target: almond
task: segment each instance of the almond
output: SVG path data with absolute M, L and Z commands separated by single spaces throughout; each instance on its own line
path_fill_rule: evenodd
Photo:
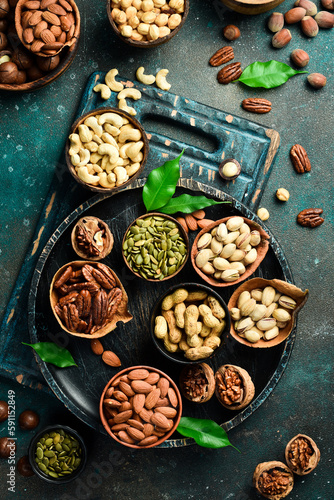
M 64 45 L 63 43 L 55 41 L 55 42 L 45 44 L 44 48 L 43 46 L 43 52 L 44 50 L 47 51 L 55 50 L 57 51 L 61 49 Z M 119 365 L 116 366 L 120 366 L 120 363 Z
M 132 389 L 130 385 L 123 381 L 120 381 L 119 386 L 120 389 L 126 396 L 130 397 L 135 395 L 135 393 Z
M 126 430 L 126 431 L 130 437 L 136 441 L 139 441 L 145 439 L 145 434 L 137 428 L 129 426 Z
M 42 0 L 40 6 L 41 9 L 43 10 L 47 8 L 48 6 L 57 2 L 57 0 Z
M 60 36 L 63 31 L 62 30 L 60 26 L 51 25 L 50 30 L 55 36 L 56 37 Z
M 155 412 L 159 412 L 163 414 L 167 418 L 173 418 L 176 416 L 177 412 L 178 411 L 174 408 L 168 407 L 159 407 L 155 409 Z
M 34 30 L 34 34 L 35 38 L 40 38 L 41 33 L 48 28 L 48 24 L 46 21 L 42 20 L 35 26 Z
M 62 44 L 66 43 L 67 39 L 66 34 L 64 31 L 57 37 L 56 41 L 62 43 Z
M 61 16 L 60 19 L 60 25 L 63 31 L 68 32 L 73 24 L 67 16 Z
M 160 428 L 163 430 L 169 429 L 170 425 L 167 418 L 161 413 L 157 412 L 152 415 L 150 421 L 152 424 Z
M 128 401 L 128 397 L 121 391 L 119 390 L 115 390 L 113 394 L 113 397 L 119 401 L 122 402 Z
M 145 423 L 143 427 L 143 432 L 147 438 L 148 437 L 151 436 L 154 430 L 154 426 L 150 423 Z
M 73 9 L 71 5 L 65 0 L 58 0 L 58 2 L 66 11 L 71 12 L 73 11 Z
M 56 41 L 56 37 L 54 35 L 49 29 L 46 29 L 41 32 L 40 37 L 45 44 L 47 44 L 52 43 Z
M 43 19 L 49 23 L 54 25 L 59 26 L 61 25 L 61 22 L 59 18 L 56 14 L 52 14 L 54 13 L 48 11 L 44 11 L 42 14 Z
M 146 437 L 138 443 L 138 445 L 143 446 L 148 446 L 153 444 L 157 442 L 158 441 L 158 437 L 156 436 L 151 435 L 151 436 Z
M 122 430 L 118 433 L 117 437 L 122 441 L 129 444 L 135 444 L 135 440 L 134 440 L 128 435 L 126 431 Z
M 212 224 L 213 220 L 207 219 L 200 219 L 202 220 L 198 220 L 197 223 L 200 228 L 203 229 L 209 225 L 210 224 Z
M 132 389 L 137 393 L 143 394 L 147 394 L 152 391 L 153 388 L 152 385 L 147 383 L 142 380 L 132 380 L 131 385 Z
M 132 403 L 134 411 L 138 414 L 140 414 L 141 410 L 144 408 L 145 400 L 145 394 L 136 394 L 134 395 Z
M 102 355 L 102 360 L 108 365 L 113 367 L 117 367 L 121 366 L 121 362 L 117 355 L 114 352 L 110 351 L 104 351 Z
M 140 422 L 132 418 L 130 419 L 129 419 L 127 423 L 132 427 L 133 427 L 141 431 L 143 431 L 144 427 L 144 425 Z
M 129 380 L 143 380 L 147 378 L 149 376 L 150 372 L 146 369 L 142 369 L 138 368 L 140 369 L 135 369 L 130 371 L 127 376 L 128 376 Z
M 145 422 L 150 423 L 151 416 L 153 415 L 153 411 L 152 410 L 148 410 L 145 408 L 143 408 L 139 413 L 139 415 Z
M 185 214 L 185 220 L 188 227 L 190 231 L 194 231 L 198 228 L 196 219 L 190 214 Z
M 28 1 L 24 3 L 24 8 L 27 9 L 32 10 L 36 10 L 40 8 L 40 1 L 38 0 L 28 0 Z
M 118 386 L 121 379 L 121 377 L 117 377 L 111 384 L 112 387 L 114 387 Z
M 170 402 L 173 407 L 177 407 L 178 405 L 178 398 L 176 393 L 174 389 L 170 387 L 168 390 L 168 398 Z
M 193 212 L 192 213 L 191 215 L 197 219 L 199 219 L 200 220 L 205 218 L 205 211 L 201 209 L 198 210 Z
M 109 398 L 111 399 L 104 399 L 103 404 L 108 408 L 119 408 L 121 406 L 121 402 L 117 400 L 113 399 Z
M 126 402 L 121 403 L 121 405 L 118 410 L 119 412 L 128 411 L 126 410 L 131 410 L 133 409 L 131 403 L 128 401 L 124 401 Z
M 30 48 L 30 51 L 36 53 L 40 52 L 43 48 L 45 44 L 40 40 L 35 40 L 32 44 Z
M 187 234 L 188 232 L 188 227 L 186 222 L 184 218 L 182 217 L 176 217 L 176 219 L 181 225 L 186 232 Z
M 155 407 L 156 408 L 160 407 L 164 407 L 169 406 L 169 399 L 166 397 L 162 398 L 159 398 L 159 399 L 156 404 Z
M 59 16 L 65 16 L 67 13 L 67 11 L 60 5 L 56 3 L 50 4 L 47 8 L 48 11 Z
M 131 410 L 126 410 L 126 411 L 118 413 L 114 418 L 114 420 L 115 424 L 120 423 L 126 422 L 129 418 L 131 418 L 133 411 Z
M 167 396 L 168 390 L 170 385 L 168 380 L 165 378 L 163 377 L 162 376 L 157 384 L 157 387 L 160 389 L 161 397 L 164 398 Z
M 40 11 L 35 11 L 37 12 L 33 12 L 28 21 L 29 26 L 34 26 L 38 24 L 42 19 L 42 12 Z
M 21 25 L 23 29 L 29 27 L 29 20 L 32 15 L 32 12 L 28 11 L 26 11 L 22 14 L 21 19 Z
M 26 28 L 23 32 L 23 38 L 26 44 L 29 44 L 33 42 L 34 40 L 34 36 L 33 29 L 31 28 Z
M 105 397 L 106 399 L 111 398 L 112 395 L 115 389 L 113 388 L 115 387 L 109 387 L 106 392 L 105 395 Z
M 111 430 L 115 431 L 113 432 L 118 432 L 122 430 L 126 430 L 129 426 L 129 424 L 125 423 L 119 423 L 121 424 L 116 424 L 111 427 Z
M 152 385 L 153 385 L 157 384 L 160 378 L 160 376 L 159 374 L 155 372 L 151 372 L 149 376 L 145 379 L 145 383 L 146 382 Z
M 73 38 L 75 30 L 75 25 L 72 25 L 70 29 L 67 33 L 66 39 L 68 40 L 66 41 L 70 41 Z
M 157 389 L 153 389 L 147 396 L 145 400 L 145 407 L 149 410 L 155 407 L 155 406 L 157 402 L 160 397 L 160 390 L 158 387 Z
M 162 437 L 166 434 L 166 431 L 161 431 L 161 430 L 159 431 L 155 429 L 154 430 L 152 434 L 155 436 Z

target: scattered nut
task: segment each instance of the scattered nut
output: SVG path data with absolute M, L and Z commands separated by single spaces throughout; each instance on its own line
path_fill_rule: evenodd
M 268 23 L 268 29 L 273 32 L 275 33 L 279 31 L 283 28 L 284 24 L 284 18 L 283 14 L 278 12 L 273 12 L 269 18 Z
M 306 14 L 306 9 L 305 9 L 301 7 L 295 7 L 286 12 L 284 16 L 285 22 L 288 24 L 293 24 L 298 22 L 301 21 Z
M 103 84 L 98 84 L 93 88 L 94 92 L 100 92 L 101 96 L 102 99 L 107 100 L 111 97 L 111 90 L 107 85 Z
M 106 74 L 105 79 L 105 83 L 111 90 L 115 92 L 119 92 L 123 90 L 124 87 L 122 83 L 115 80 L 116 75 L 118 75 L 118 71 L 115 67 L 114 69 L 112 69 Z
M 296 66 L 301 67 L 305 67 L 309 62 L 310 58 L 308 54 L 304 50 L 300 49 L 297 49 L 293 50 L 290 56 L 292 61 Z
M 324 28 L 326 29 L 333 28 L 334 24 L 334 15 L 329 12 L 325 11 L 321 11 L 319 12 L 318 12 L 314 19 L 315 19 L 317 23 L 320 28 Z
M 318 34 L 319 30 L 319 27 L 316 21 L 313 17 L 309 16 L 305 16 L 301 21 L 301 29 L 304 34 L 309 37 L 314 37 Z
M 323 7 L 329 10 L 334 10 L 334 0 L 321 0 L 321 3 Z
M 290 152 L 290 158 L 294 168 L 298 174 L 301 174 L 306 173 L 311 171 L 311 164 L 306 151 L 304 147 L 298 144 L 296 144 L 291 147 Z
M 224 180 L 231 181 L 235 179 L 240 175 L 241 171 L 241 166 L 239 162 L 237 160 L 233 159 L 226 159 L 220 164 L 219 169 L 219 173 L 220 175 Z
M 269 219 L 269 212 L 266 208 L 262 207 L 257 210 L 257 216 L 263 221 L 265 221 Z
M 306 15 L 309 16 L 315 16 L 317 13 L 317 6 L 312 1 L 308 0 L 296 0 L 294 6 L 297 7 L 301 7 L 305 9 L 306 11 Z
M 148 75 L 144 74 L 144 66 L 143 68 L 142 66 L 137 69 L 136 74 L 137 80 L 144 84 L 145 85 L 150 85 L 154 83 L 155 83 L 156 77 L 153 75 Z
M 171 88 L 171 84 L 168 83 L 166 79 L 166 77 L 169 72 L 169 70 L 165 69 L 161 69 L 156 75 L 155 79 L 156 81 L 156 85 L 161 89 L 167 91 Z
M 232 47 L 228 46 L 225 46 L 220 49 L 210 58 L 209 63 L 211 66 L 216 67 L 226 63 L 234 59 L 234 52 Z
M 276 33 L 275 34 L 272 38 L 272 44 L 274 48 L 278 48 L 279 49 L 284 47 L 291 41 L 292 37 L 291 33 L 288 29 L 284 28 Z
M 24 477 L 30 477 L 34 475 L 34 472 L 29 461 L 29 457 L 28 456 L 24 456 L 20 458 L 17 463 L 17 469 L 18 473 Z
M 290 194 L 288 190 L 284 188 L 278 188 L 276 192 L 276 196 L 278 200 L 285 202 L 289 200 Z
M 305 209 L 300 212 L 297 217 L 297 223 L 302 226 L 312 228 L 320 226 L 324 222 L 324 218 L 320 216 L 323 212 L 323 210 L 319 208 L 308 208 L 310 209 Z
M 228 25 L 223 28 L 223 36 L 230 41 L 236 40 L 236 39 L 240 37 L 240 31 L 238 27 L 234 25 Z
M 25 410 L 20 414 L 19 419 L 19 424 L 20 428 L 26 430 L 30 430 L 34 429 L 38 426 L 39 422 L 39 417 L 37 413 L 31 410 Z
M 7 437 L 1 437 L 0 440 L 0 458 L 8 458 L 12 455 L 14 458 L 15 456 L 16 446 L 16 442 L 12 439 Z
M 287 445 L 285 451 L 285 456 L 288 467 L 295 473 L 299 475 L 306 475 L 313 471 L 317 466 L 320 460 L 320 452 L 316 444 L 313 439 L 303 434 L 299 434 L 292 438 Z
M 312 73 L 307 76 L 307 80 L 310 85 L 314 88 L 318 90 L 324 87 L 325 86 L 327 82 L 327 78 L 323 75 L 319 73 Z
M 9 411 L 8 403 L 5 401 L 0 401 L 0 422 L 2 422 L 8 419 L 8 409 Z
M 247 98 L 242 101 L 242 106 L 244 110 L 255 113 L 260 114 L 262 114 L 267 113 L 271 111 L 271 103 L 269 100 L 261 98 Z
M 222 84 L 227 84 L 233 81 L 238 79 L 241 76 L 242 72 L 241 67 L 241 63 L 239 62 L 235 62 L 227 65 L 220 70 L 217 75 L 218 82 Z
M 292 491 L 294 484 L 294 479 L 293 474 L 289 468 L 282 462 L 276 461 L 271 461 L 258 464 L 254 472 L 253 481 L 254 486 L 259 493 L 270 500 L 279 500 L 286 497 Z

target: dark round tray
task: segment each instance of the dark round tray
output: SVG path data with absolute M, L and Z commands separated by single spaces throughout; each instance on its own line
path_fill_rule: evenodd
M 99 417 L 99 398 L 107 382 L 119 369 L 106 366 L 100 357 L 92 353 L 89 340 L 70 336 L 62 330 L 53 315 L 49 301 L 49 287 L 53 276 L 60 267 L 75 258 L 70 237 L 73 226 L 82 215 L 98 216 L 108 224 L 115 238 L 114 249 L 103 261 L 118 274 L 129 296 L 129 309 L 133 316 L 132 320 L 126 324 L 119 323 L 117 329 L 102 339 L 104 348 L 115 352 L 122 360 L 122 368 L 140 364 L 153 366 L 164 371 L 174 379 L 177 384 L 182 366 L 168 360 L 157 351 L 150 337 L 149 328 L 151 307 L 158 297 L 172 285 L 184 282 L 204 283 L 192 267 L 190 259 L 180 273 L 174 279 L 158 283 L 147 282 L 133 275 L 125 266 L 121 252 L 121 243 L 126 229 L 132 221 L 145 212 L 142 196 L 143 179 L 139 179 L 128 189 L 112 196 L 95 196 L 71 213 L 56 230 L 42 252 L 33 275 L 28 305 L 28 324 L 32 342 L 53 341 L 70 350 L 78 366 L 62 369 L 43 362 L 36 356 L 41 371 L 50 387 L 56 395 L 76 416 L 96 430 L 105 433 Z M 209 402 L 200 405 L 184 400 L 183 416 L 213 419 L 227 431 L 240 424 L 264 402 L 274 389 L 286 367 L 294 344 L 296 329 L 294 329 L 287 340 L 278 346 L 268 349 L 252 349 L 237 342 L 230 336 L 220 352 L 209 362 L 214 371 L 220 366 L 227 363 L 239 365 L 248 371 L 255 385 L 256 391 L 254 399 L 248 407 L 238 412 L 224 409 L 214 396 Z M 223 192 L 189 179 L 181 179 L 177 194 L 199 190 L 207 196 L 232 202 L 228 204 L 217 205 L 206 209 L 206 217 L 216 220 L 229 215 L 239 214 L 263 224 L 246 206 Z M 264 227 L 270 236 L 270 249 L 254 275 L 269 279 L 275 278 L 293 282 L 291 271 L 280 245 L 268 229 Z M 172 438 L 162 443 L 159 447 L 179 447 L 194 443 L 192 438 L 183 438 L 175 432 Z M 216 289 L 226 303 L 237 286 Z M 196 232 L 190 234 L 190 245 L 195 238 Z

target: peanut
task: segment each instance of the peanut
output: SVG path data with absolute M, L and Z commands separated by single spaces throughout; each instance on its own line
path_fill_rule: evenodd
M 162 311 L 162 314 L 168 325 L 168 336 L 169 340 L 173 343 L 179 343 L 182 337 L 182 332 L 176 325 L 176 319 L 173 311 L 171 310 L 167 310 L 169 311 Z M 166 336 L 165 339 L 166 341 Z
M 176 290 L 173 294 L 169 295 L 164 298 L 161 306 L 163 310 L 167 310 L 172 309 L 173 306 L 187 300 L 188 294 L 187 290 L 181 288 Z
M 166 319 L 162 316 L 157 316 L 155 319 L 155 326 L 154 333 L 156 337 L 160 339 L 164 339 L 167 335 L 168 331 L 168 328 Z
M 210 307 L 203 304 L 201 304 L 198 309 L 199 309 L 199 312 L 203 319 L 203 323 L 207 326 L 211 328 L 218 326 L 220 322 L 219 319 L 214 316 L 213 315 L 211 310 Z
M 196 305 L 191 305 L 186 308 L 186 310 L 184 316 L 184 326 L 185 332 L 188 337 L 191 337 L 197 334 L 197 320 L 199 316 L 199 311 Z

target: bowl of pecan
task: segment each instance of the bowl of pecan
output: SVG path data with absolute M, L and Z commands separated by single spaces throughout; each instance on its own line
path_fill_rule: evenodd
M 74 336 L 91 339 L 103 337 L 117 327 L 118 321 L 126 323 L 132 319 L 132 315 L 128 312 L 128 297 L 122 284 L 114 271 L 104 264 L 99 262 L 83 261 L 73 261 L 61 267 L 54 276 L 50 288 L 50 304 L 55 317 L 63 330 Z
M 185 23 L 189 10 L 189 0 L 124 0 L 116 3 L 107 0 L 107 15 L 112 28 L 117 36 L 126 43 L 135 47 L 144 48 L 155 47 L 167 42 L 177 34 Z
M 73 0 L 19 0 L 15 9 L 15 26 L 19 39 L 26 49 L 32 53 L 45 58 L 53 57 L 59 54 L 64 49 L 73 45 L 79 36 L 80 30 L 80 14 L 78 8 Z
M 154 344 L 161 353 L 171 361 L 184 364 L 194 364 L 211 358 L 217 354 L 222 347 L 224 337 L 230 330 L 230 319 L 227 307 L 222 298 L 211 288 L 195 283 L 185 283 L 181 285 L 175 285 L 158 298 L 151 311 L 150 332 Z
M 253 274 L 264 258 L 269 248 L 269 236 L 258 223 L 240 216 L 230 216 L 211 223 L 199 232 L 194 241 L 191 252 L 191 259 L 194 269 L 201 278 L 212 286 L 219 287 L 225 287 L 242 282 L 252 274 Z
M 92 191 L 104 194 L 113 193 L 129 185 L 141 174 L 146 162 L 149 148 L 147 135 L 138 121 L 126 112 L 117 108 L 104 107 L 89 112 L 81 116 L 72 126 L 68 140 L 65 147 L 65 156 L 68 169 L 75 180 L 82 186 Z
M 113 236 L 107 224 L 99 218 L 91 216 L 87 216 L 81 218 L 75 225 L 72 231 L 71 236 L 72 247 L 78 256 L 85 259 L 96 261 L 102 260 L 104 258 L 111 252 L 114 242 Z
M 259 348 L 266 348 L 275 346 L 286 340 L 294 327 L 297 315 L 306 302 L 308 297 L 308 290 L 303 291 L 292 284 L 277 279 L 267 280 L 260 278 L 253 278 L 237 288 L 229 300 L 228 307 L 232 321 L 230 333 L 236 341 L 250 347 Z
M 182 413 L 182 402 L 180 393 L 174 381 L 165 373 L 155 368 L 146 366 L 134 366 L 125 369 L 115 375 L 106 385 L 101 396 L 99 409 L 102 423 L 108 434 L 119 443 L 127 447 L 140 449 L 158 446 L 170 437 L 178 426 Z

